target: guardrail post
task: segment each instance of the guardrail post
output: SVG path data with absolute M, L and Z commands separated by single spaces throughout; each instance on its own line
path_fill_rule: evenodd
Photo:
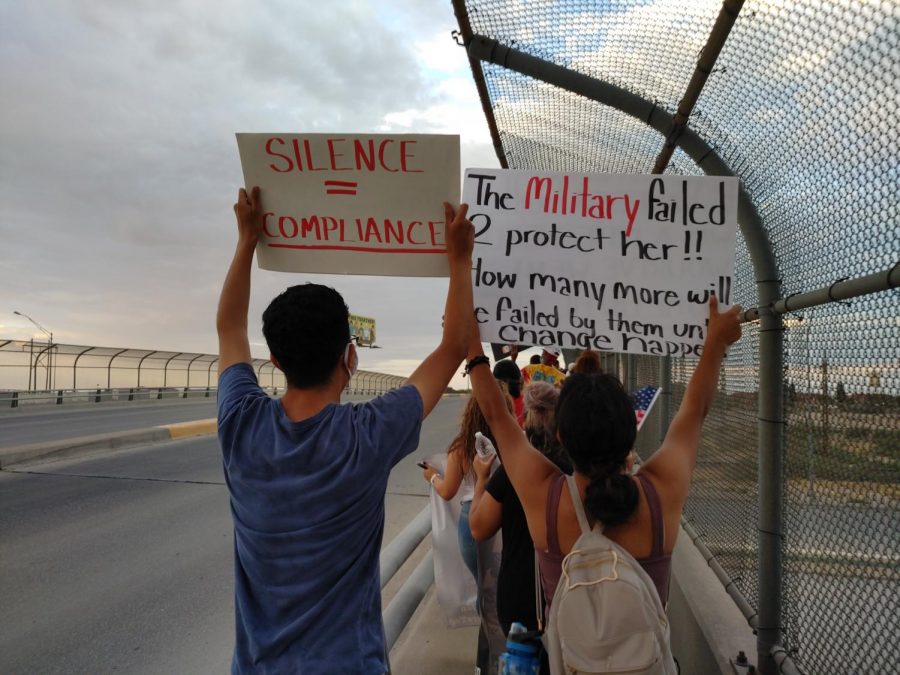
M 63 402 L 63 393 L 62 389 L 57 391 L 57 395 L 56 404 L 60 406 Z
M 188 397 L 188 388 L 186 387 L 184 387 L 182 398 L 185 399 Z
M 100 403 L 102 399 L 101 391 L 98 387 L 96 390 L 94 401 L 96 403 Z
M 129 391 L 128 399 L 129 401 L 133 401 L 134 399 L 134 388 L 130 388 Z
M 162 398 L 162 388 L 158 388 L 157 399 L 157 400 L 161 400 Z
M 210 388 L 208 385 L 205 390 L 205 398 L 209 398 L 210 396 Z
M 19 403 L 18 402 L 18 394 L 17 390 L 12 392 L 11 401 L 11 408 L 17 408 Z

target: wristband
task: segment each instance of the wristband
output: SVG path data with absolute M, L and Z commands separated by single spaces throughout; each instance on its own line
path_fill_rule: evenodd
M 483 354 L 482 354 L 472 358 L 472 359 L 468 361 L 465 367 L 463 375 L 466 376 L 476 367 L 483 364 L 490 365 L 490 359 Z
M 436 472 L 431 478 L 429 481 L 430 484 L 433 488 L 434 486 L 434 481 L 437 479 L 438 475 Z

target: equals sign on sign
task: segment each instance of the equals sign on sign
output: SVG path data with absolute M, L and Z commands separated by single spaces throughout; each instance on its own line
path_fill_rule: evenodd
M 327 180 L 324 183 L 326 190 L 326 194 L 355 195 L 357 194 L 358 182 Z

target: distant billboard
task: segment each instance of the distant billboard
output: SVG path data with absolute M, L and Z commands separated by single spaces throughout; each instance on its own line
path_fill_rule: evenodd
M 376 337 L 375 319 L 354 314 L 350 314 L 349 319 L 350 331 L 352 336 L 357 336 L 357 345 L 370 347 L 375 343 Z

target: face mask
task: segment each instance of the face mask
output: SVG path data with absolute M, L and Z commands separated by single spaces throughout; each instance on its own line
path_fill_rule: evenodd
M 354 349 L 352 364 L 350 360 L 350 349 L 353 344 L 352 341 L 347 344 L 343 358 L 344 364 L 349 376 L 352 380 L 353 375 L 357 372 L 358 362 L 358 356 Z

